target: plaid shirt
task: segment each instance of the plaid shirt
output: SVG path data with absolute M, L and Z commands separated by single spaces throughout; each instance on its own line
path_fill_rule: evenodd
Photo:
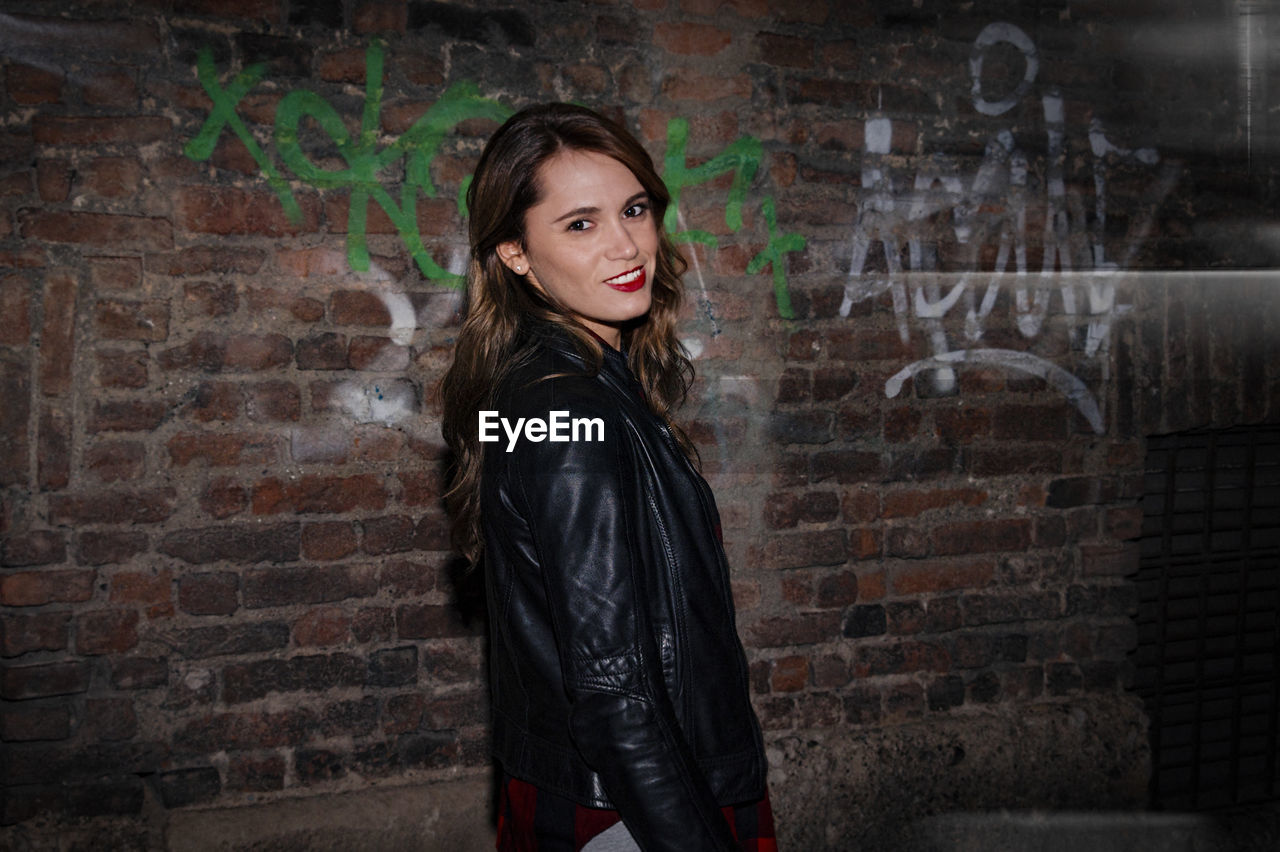
M 496 847 L 499 852 L 579 852 L 592 839 L 621 821 L 619 813 L 614 810 L 587 807 L 504 774 L 500 788 Z M 760 801 L 743 805 L 722 807 L 722 812 L 743 852 L 778 852 L 768 791 Z

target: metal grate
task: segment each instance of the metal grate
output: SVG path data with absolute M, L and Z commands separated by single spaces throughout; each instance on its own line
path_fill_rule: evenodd
M 1149 439 L 1145 476 L 1139 590 L 1138 635 L 1134 689 L 1144 699 L 1149 717 L 1152 752 L 1152 805 L 1162 808 L 1200 810 L 1274 800 L 1280 796 L 1277 749 L 1280 726 L 1280 473 L 1280 427 L 1250 427 L 1162 436 Z

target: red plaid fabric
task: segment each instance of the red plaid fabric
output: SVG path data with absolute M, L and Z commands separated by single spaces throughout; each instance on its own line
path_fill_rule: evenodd
M 578 852 L 592 839 L 620 821 L 618 811 L 587 807 L 504 774 L 500 788 L 496 847 L 499 852 Z M 770 802 L 767 791 L 759 802 L 721 808 L 743 852 L 778 852 Z

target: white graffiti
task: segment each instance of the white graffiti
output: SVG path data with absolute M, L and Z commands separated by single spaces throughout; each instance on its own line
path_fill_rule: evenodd
M 1062 314 L 1086 322 L 1080 347 L 1088 359 L 1100 359 L 1105 382 L 1112 325 L 1130 306 L 1117 303 L 1117 273 L 1129 266 L 1149 233 L 1155 212 L 1176 181 L 1177 169 L 1151 148 L 1129 149 L 1113 143 L 1099 118 L 1091 118 L 1088 133 L 1095 196 L 1091 223 L 1079 192 L 1068 192 L 1065 171 L 1067 156 L 1066 111 L 1062 94 L 1051 87 L 1040 95 L 1045 142 L 1042 252 L 1038 274 L 1028 266 L 1029 157 L 1019 146 L 1012 127 L 999 127 L 989 138 L 979 168 L 969 177 L 951 157 L 936 155 L 917 170 L 912 183 L 896 182 L 888 164 L 893 128 L 890 117 L 874 117 L 865 123 L 862 184 L 866 192 L 853 234 L 850 269 L 839 314 L 847 317 L 856 302 L 890 293 L 900 337 L 907 343 L 914 323 L 926 337 L 933 355 L 907 366 L 886 382 L 885 394 L 895 397 L 906 379 L 927 372 L 937 394 L 956 392 L 955 366 L 963 364 L 993 365 L 1038 376 L 1068 397 L 1098 434 L 1106 430 L 1102 407 L 1085 383 L 1061 367 L 1029 352 L 986 348 L 953 349 L 943 320 L 955 310 L 964 310 L 962 335 L 968 345 L 981 341 L 1003 283 L 1011 287 L 1015 328 L 1025 338 L 1036 338 L 1044 329 L 1056 293 Z M 1031 93 L 1041 63 L 1034 42 L 1016 25 L 1001 22 L 988 25 L 975 40 L 969 65 L 975 109 L 995 118 L 1009 112 Z M 1106 247 L 1107 176 L 1116 167 L 1160 167 L 1148 185 L 1139 216 L 1134 216 L 1117 257 L 1111 260 Z M 994 100 L 986 98 L 982 79 L 984 56 L 1001 42 L 1013 46 L 1022 57 L 1025 71 L 1011 94 Z M 959 247 L 958 272 L 940 268 L 938 219 L 949 212 L 949 227 Z M 995 247 L 992 269 L 982 270 L 983 248 Z M 883 272 L 870 270 L 867 264 L 883 257 Z

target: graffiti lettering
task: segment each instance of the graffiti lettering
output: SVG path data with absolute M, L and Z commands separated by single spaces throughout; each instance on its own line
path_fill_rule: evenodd
M 1094 218 L 1089 224 L 1079 193 L 1068 193 L 1065 176 L 1067 134 L 1063 96 L 1051 87 L 1040 96 L 1045 136 L 1043 247 L 1039 274 L 1032 279 L 1027 265 L 1028 193 L 1028 158 L 1017 145 L 1011 128 L 1001 128 L 990 137 L 978 169 L 967 179 L 955 163 L 939 155 L 918 169 L 910 191 L 899 193 L 887 164 L 893 121 L 882 116 L 866 121 L 862 182 L 868 190 L 854 229 L 850 270 L 840 314 L 847 317 L 855 302 L 890 292 L 900 335 L 907 342 L 913 317 L 929 340 L 932 355 L 905 367 L 886 382 L 885 394 L 895 397 L 907 377 L 928 378 L 938 393 L 955 392 L 955 365 L 980 363 L 1037 375 L 1069 399 L 1098 434 L 1106 431 L 1102 408 L 1084 383 L 1065 369 L 1028 352 L 982 348 L 953 349 L 942 320 L 959 305 L 965 310 L 963 336 L 971 344 L 981 340 L 1002 283 L 1012 283 L 1015 327 L 1026 339 L 1041 334 L 1056 290 L 1064 316 L 1088 316 L 1082 348 L 1086 358 L 1102 358 L 1104 381 L 1112 321 L 1129 309 L 1115 298 L 1116 273 L 1131 263 L 1149 231 L 1157 208 L 1172 188 L 1178 170 L 1165 163 L 1148 186 L 1141 213 L 1133 219 L 1118 263 L 1108 260 L 1104 243 L 1107 211 L 1106 176 L 1120 162 L 1147 168 L 1161 163 L 1154 149 L 1129 150 L 1110 142 L 1102 122 L 1095 117 L 1089 127 L 1089 150 L 1093 158 Z M 974 107 L 984 115 L 1002 116 L 1030 93 L 1040 65 L 1035 45 L 1023 31 L 1009 23 L 995 23 L 985 28 L 975 41 L 970 66 Z M 1021 51 L 1026 68 L 1012 95 L 995 101 L 985 97 L 981 77 L 984 52 L 1001 41 Z M 961 263 L 946 294 L 938 274 L 937 233 L 929 228 L 939 214 L 948 212 Z M 868 262 L 876 248 L 883 253 L 885 275 L 868 273 Z M 982 247 L 995 244 L 994 269 L 981 270 Z M 1079 304 L 1080 287 L 1088 297 Z
M 420 194 L 433 199 L 437 194 L 429 169 L 447 134 L 464 120 L 479 118 L 502 122 L 513 112 L 499 102 L 481 96 L 474 85 L 466 81 L 453 84 L 404 134 L 380 149 L 378 139 L 383 93 L 384 51 L 376 40 L 366 49 L 366 83 L 359 133 L 352 136 L 336 107 L 314 92 L 303 89 L 290 92 L 280 102 L 275 115 L 273 137 L 279 158 L 297 180 L 320 189 L 349 189 L 350 195 L 347 229 L 347 262 L 354 271 L 366 272 L 371 268 L 366 236 L 369 202 L 375 203 L 387 214 L 422 274 L 430 280 L 459 288 L 463 276 L 436 263 L 424 244 L 418 227 L 416 203 Z M 685 153 L 690 129 L 686 119 L 672 118 L 668 124 L 663 178 L 673 199 L 663 222 L 677 242 L 698 244 L 714 250 L 720 242 L 708 231 L 685 229 L 679 208 L 682 191 L 732 171 L 733 179 L 725 209 L 725 222 L 735 234 L 743 226 L 742 205 L 763 158 L 760 141 L 743 135 L 715 157 L 696 167 L 688 166 Z M 198 161 L 208 160 L 226 127 L 243 142 L 292 221 L 301 221 L 301 210 L 282 171 L 257 142 L 236 111 L 242 99 L 264 78 L 265 66 L 258 63 L 240 72 L 225 88 L 220 84 L 210 51 L 203 50 L 197 61 L 197 76 L 214 105 L 198 134 L 185 147 L 186 156 Z M 749 264 L 752 275 L 771 265 L 778 312 L 785 318 L 792 318 L 784 261 L 785 253 L 804 249 L 804 238 L 797 234 L 778 234 L 773 199 L 766 197 L 762 206 L 769 242 Z M 302 146 L 301 129 L 309 118 L 346 163 L 344 168 L 326 168 L 317 164 Z M 379 177 L 403 160 L 404 166 L 397 199 Z M 703 294 L 702 311 L 716 324 L 696 257 L 694 270 Z M 465 196 L 470 177 L 461 182 L 456 204 L 461 216 L 466 217 Z
M 297 178 L 318 188 L 349 188 L 350 194 L 347 233 L 348 264 L 356 271 L 369 271 L 369 256 L 366 244 L 368 202 L 375 201 L 388 215 L 424 277 L 451 286 L 461 286 L 462 277 L 439 266 L 426 250 L 418 227 L 416 203 L 419 191 L 429 198 L 437 196 L 429 167 L 449 130 L 471 117 L 503 121 L 512 111 L 497 102 L 480 96 L 472 84 L 453 84 L 403 135 L 379 151 L 377 141 L 382 100 L 383 50 L 376 40 L 366 50 L 366 88 L 359 135 L 352 139 L 335 107 L 313 92 L 301 89 L 288 94 L 280 103 L 275 116 L 274 139 L 281 159 Z M 248 148 L 291 218 L 299 220 L 301 213 L 288 185 L 234 112 L 237 104 L 262 77 L 263 69 L 258 64 L 242 72 L 225 91 L 219 87 L 210 54 L 202 51 L 197 68 L 202 84 L 216 104 L 208 120 L 186 149 L 187 156 L 200 160 L 209 158 L 224 125 L 229 125 Z M 302 149 L 298 130 L 303 118 L 311 118 L 327 136 L 347 165 L 344 169 L 325 169 L 316 165 Z M 402 159 L 406 160 L 398 203 L 378 178 L 379 174 Z M 459 199 L 459 210 L 465 214 L 465 204 Z

